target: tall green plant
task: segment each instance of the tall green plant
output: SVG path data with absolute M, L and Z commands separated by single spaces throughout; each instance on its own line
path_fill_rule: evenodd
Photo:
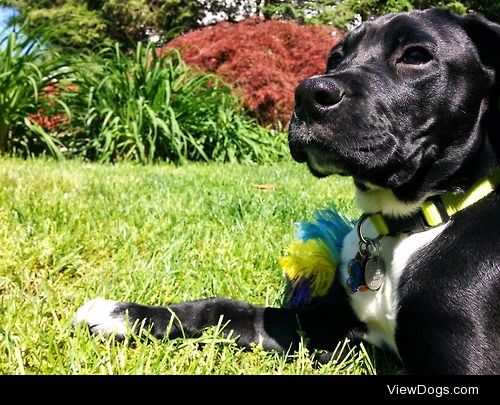
M 71 123 L 65 132 L 63 140 L 70 154 L 82 154 L 87 158 L 103 161 L 129 159 L 147 163 L 157 160 L 176 161 L 188 160 L 245 161 L 258 161 L 273 160 L 284 154 L 284 143 L 244 114 L 240 102 L 216 76 L 194 71 L 183 62 L 178 52 L 173 50 L 161 56 L 153 46 L 144 46 L 139 43 L 132 55 L 125 54 L 118 45 L 91 56 L 76 69 L 75 83 L 79 92 L 67 92 L 63 96 L 71 111 Z
M 53 150 L 54 140 L 49 136 L 36 131 L 40 128 L 26 120 L 30 115 L 35 113 L 45 105 L 45 100 L 41 97 L 42 91 L 47 85 L 57 82 L 68 70 L 63 61 L 46 46 L 44 34 L 39 30 L 33 30 L 28 36 L 22 29 L 17 32 L 13 32 L 6 36 L 0 43 L 0 154 L 4 154 L 10 151 L 13 143 L 30 132 L 32 136 L 41 136 L 41 142 Z M 36 130 L 33 133 L 29 127 Z

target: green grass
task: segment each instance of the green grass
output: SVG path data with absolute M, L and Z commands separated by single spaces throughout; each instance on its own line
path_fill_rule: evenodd
M 131 337 L 128 342 L 120 343 L 91 336 L 84 327 L 73 329 L 69 323 L 74 313 L 84 301 L 98 296 L 150 304 L 164 304 L 215 296 L 223 296 L 262 305 L 279 306 L 284 283 L 277 262 L 284 248 L 292 239 L 294 221 L 311 217 L 314 210 L 334 204 L 338 209 L 353 217 L 357 214 L 352 204 L 353 190 L 350 180 L 343 178 L 314 179 L 305 168 L 287 161 L 270 166 L 244 166 L 233 164 L 190 164 L 179 167 L 164 165 L 142 167 L 130 164 L 96 165 L 76 162 L 0 159 L 0 373 L 57 374 L 93 373 L 116 374 L 287 374 L 292 373 L 363 374 L 392 369 L 393 365 L 369 347 L 356 350 L 342 362 L 314 367 L 312 354 L 305 349 L 288 356 L 266 352 L 257 347 L 245 352 L 219 333 L 222 326 L 209 329 L 201 338 L 169 341 Z M 262 191 L 257 184 L 277 184 L 276 190 Z

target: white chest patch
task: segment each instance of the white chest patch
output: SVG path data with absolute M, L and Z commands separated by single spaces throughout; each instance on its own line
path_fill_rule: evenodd
M 426 231 L 410 235 L 402 235 L 398 237 L 383 237 L 381 241 L 382 255 L 386 268 L 386 273 L 382 287 L 377 291 L 356 292 L 350 295 L 352 307 L 359 320 L 365 323 L 367 327 L 366 340 L 379 347 L 388 346 L 398 355 L 398 351 L 395 342 L 395 335 L 398 306 L 398 290 L 399 280 L 411 256 L 418 255 L 418 251 L 433 240 L 446 228 L 447 223 Z M 358 237 L 355 229 L 345 237 L 342 251 L 340 271 L 341 282 L 345 285 L 349 276 L 347 272 L 347 263 L 356 256 L 358 249 Z M 368 220 L 363 227 L 364 234 L 372 239 L 378 235 Z

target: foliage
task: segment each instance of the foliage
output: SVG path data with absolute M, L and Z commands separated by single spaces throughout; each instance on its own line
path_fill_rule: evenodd
M 47 148 L 57 154 L 56 140 L 48 134 L 39 131 L 41 126 L 26 119 L 31 115 L 36 115 L 39 111 L 50 107 L 48 101 L 45 88 L 63 77 L 68 73 L 68 68 L 62 59 L 55 54 L 49 51 L 44 42 L 44 38 L 39 30 L 31 30 L 29 35 L 18 32 L 11 33 L 0 42 L 0 155 L 10 152 L 16 145 L 24 147 L 29 143 L 35 148 Z M 58 108 L 62 108 L 61 103 Z
M 139 41 L 133 54 L 124 53 L 118 44 L 87 55 L 59 55 L 45 41 L 56 35 L 46 30 L 34 30 L 30 36 L 19 33 L 9 34 L 0 50 L 0 153 L 35 155 L 47 152 L 59 158 L 66 156 L 81 156 L 91 160 L 108 161 L 130 159 L 146 163 L 161 160 L 180 162 L 185 160 L 259 162 L 276 160 L 285 154 L 284 137 L 259 126 L 255 120 L 246 115 L 240 101 L 220 79 L 213 75 L 196 71 L 185 64 L 178 52 L 173 50 L 160 56 L 152 44 L 144 46 Z
M 196 26 L 196 19 L 198 2 L 195 0 L 165 0 L 156 2 L 160 7 L 158 21 L 159 19 L 158 27 L 165 32 L 167 32 L 173 29 L 178 29 L 182 32 L 186 31 L 191 28 Z
M 367 347 L 369 355 L 362 350 L 352 352 L 342 360 L 315 367 L 312 353 L 304 349 L 288 356 L 256 349 L 243 351 L 217 332 L 221 327 L 208 331 L 196 339 L 161 340 L 132 338 L 123 344 L 90 336 L 86 328 L 73 329 L 69 323 L 79 304 L 98 295 L 113 299 L 160 305 L 215 296 L 244 300 L 259 305 L 279 306 L 284 283 L 277 261 L 293 236 L 293 224 L 297 219 L 308 218 L 314 210 L 333 204 L 348 215 L 360 215 L 353 207 L 353 186 L 347 178 L 334 177 L 319 181 L 308 174 L 305 168 L 289 161 L 270 166 L 249 167 L 237 165 L 202 164 L 141 166 L 122 163 L 114 165 L 93 165 L 75 161 L 58 163 L 49 161 L 0 159 L 0 295 L 0 374 L 356 374 L 394 372 L 396 363 L 384 361 L 383 355 Z M 275 190 L 261 190 L 254 186 L 267 183 L 276 184 Z
M 239 101 L 216 76 L 194 71 L 187 66 L 175 50 L 160 56 L 151 45 L 145 47 L 139 42 L 135 51 L 130 57 L 117 46 L 106 49 L 75 66 L 74 82 L 79 92 L 65 92 L 61 95 L 71 112 L 71 124 L 60 129 L 59 139 L 65 146 L 69 155 L 82 155 L 93 160 L 112 161 L 119 159 L 131 159 L 146 163 L 158 160 L 177 161 L 187 160 L 246 161 L 266 161 L 275 159 L 283 155 L 285 149 L 283 139 L 258 126 L 256 122 L 245 116 Z
M 322 0 L 212 0 L 131 0 L 126 2 L 119 0 L 59 0 L 55 1 L 41 0 L 7 0 L 7 4 L 15 4 L 21 11 L 24 17 L 29 17 L 33 25 L 38 27 L 44 24 L 63 27 L 64 31 L 58 42 L 60 46 L 78 48 L 91 47 L 100 42 L 111 42 L 117 40 L 129 47 L 134 47 L 137 40 L 145 40 L 153 35 L 161 37 L 163 41 L 171 39 L 173 34 L 186 32 L 193 28 L 204 26 L 222 21 L 239 21 L 247 17 L 257 15 L 259 11 L 267 18 L 286 19 L 308 24 L 327 24 L 344 29 L 361 20 L 366 20 L 389 12 L 408 11 L 416 8 L 443 7 L 462 14 L 470 10 L 476 11 L 495 21 L 500 22 L 500 2 L 496 0 Z
M 205 26 L 223 21 L 233 21 L 231 22 L 241 21 L 246 18 L 251 17 L 256 15 L 258 11 L 258 4 L 263 2 L 261 0 L 197 0 L 197 18 L 196 22 L 197 26 Z
M 129 1 L 115 0 L 109 0 L 96 2 L 102 4 L 95 4 L 93 10 L 100 13 L 100 15 L 107 28 L 107 33 L 112 40 L 117 40 L 124 44 L 132 44 L 137 41 L 144 40 L 146 36 L 148 27 L 154 27 L 157 23 L 156 8 L 149 8 L 147 0 L 133 0 Z
M 216 73 L 234 84 L 241 93 L 246 104 L 256 115 L 261 122 L 286 125 L 291 115 L 295 88 L 300 81 L 312 75 L 324 71 L 327 54 L 333 45 L 342 38 L 341 33 L 331 28 L 312 26 L 302 26 L 292 22 L 276 21 L 262 21 L 258 19 L 248 19 L 238 23 L 225 22 L 191 32 L 168 43 L 166 49 L 175 48 L 180 49 L 185 60 L 208 71 Z
M 17 6 L 20 10 L 23 18 L 29 18 L 33 26 L 49 25 L 63 27 L 65 33 L 58 39 L 57 44 L 66 48 L 90 48 L 101 42 L 119 41 L 128 47 L 134 47 L 136 41 L 147 39 L 154 35 L 161 36 L 163 40 L 171 38 L 175 33 L 184 32 L 192 28 L 217 22 L 223 20 L 240 20 L 257 12 L 257 0 L 131 0 L 125 2 L 121 0 L 87 0 L 83 1 L 73 0 L 42 1 L 38 0 L 8 0 L 7 3 Z
M 407 11 L 432 7 L 441 7 L 462 14 L 472 10 L 482 13 L 489 18 L 500 22 L 500 3 L 495 0 L 488 0 L 484 1 L 474 0 L 392 0 L 385 1 L 379 0 L 320 0 L 316 1 L 302 0 L 270 0 L 265 2 L 261 8 L 267 18 L 289 19 L 309 24 L 327 24 L 342 28 L 346 28 L 355 21 L 358 15 L 364 21 L 381 15 L 385 13 Z
M 88 9 L 85 4 L 77 1 L 39 3 L 38 1 L 26 1 L 27 4 L 21 8 L 22 16 L 22 20 L 29 22 L 30 29 L 46 29 L 49 27 L 57 27 L 59 35 L 51 37 L 52 43 L 68 50 L 70 48 L 91 48 L 109 41 L 107 34 L 107 26 L 97 11 Z
M 110 45 L 116 40 L 121 41 L 124 45 L 131 46 L 138 40 L 144 40 L 149 27 L 158 27 L 158 7 L 155 7 L 151 0 L 133 0 L 125 2 L 118 0 L 87 0 L 83 1 L 73 0 L 43 1 L 35 0 L 11 0 L 6 3 L 17 6 L 21 13 L 21 19 L 30 19 L 32 27 L 55 26 L 62 28 L 62 35 L 53 42 L 57 45 L 63 47 L 66 51 L 76 49 L 86 49 L 93 48 L 97 45 Z
M 500 2 L 497 0 L 470 0 L 466 1 L 462 1 L 468 8 L 476 11 L 482 14 L 493 21 L 500 23 Z

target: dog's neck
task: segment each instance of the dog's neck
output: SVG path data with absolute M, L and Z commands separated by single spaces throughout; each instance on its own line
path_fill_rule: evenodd
M 451 179 L 442 183 L 434 182 L 435 190 L 416 197 L 412 200 L 406 201 L 400 198 L 390 189 L 382 187 L 363 181 L 355 180 L 356 192 L 356 201 L 359 208 L 365 213 L 380 213 L 385 216 L 396 218 L 408 217 L 413 215 L 421 208 L 423 203 L 430 197 L 448 192 L 462 192 L 467 190 L 474 184 L 489 175 L 494 170 L 500 166 L 500 158 L 498 153 L 492 146 L 488 137 L 486 136 L 480 151 L 474 158 L 469 160 L 466 164 L 457 170 L 452 177 L 460 179 L 460 182 L 455 182 Z
M 422 203 L 431 195 L 426 195 L 417 201 L 405 202 L 398 199 L 390 189 L 383 188 L 367 183 L 363 183 L 363 190 L 357 186 L 356 189 L 356 199 L 358 207 L 365 213 L 381 213 L 387 216 L 397 218 L 410 216 L 417 212 L 422 205 Z

